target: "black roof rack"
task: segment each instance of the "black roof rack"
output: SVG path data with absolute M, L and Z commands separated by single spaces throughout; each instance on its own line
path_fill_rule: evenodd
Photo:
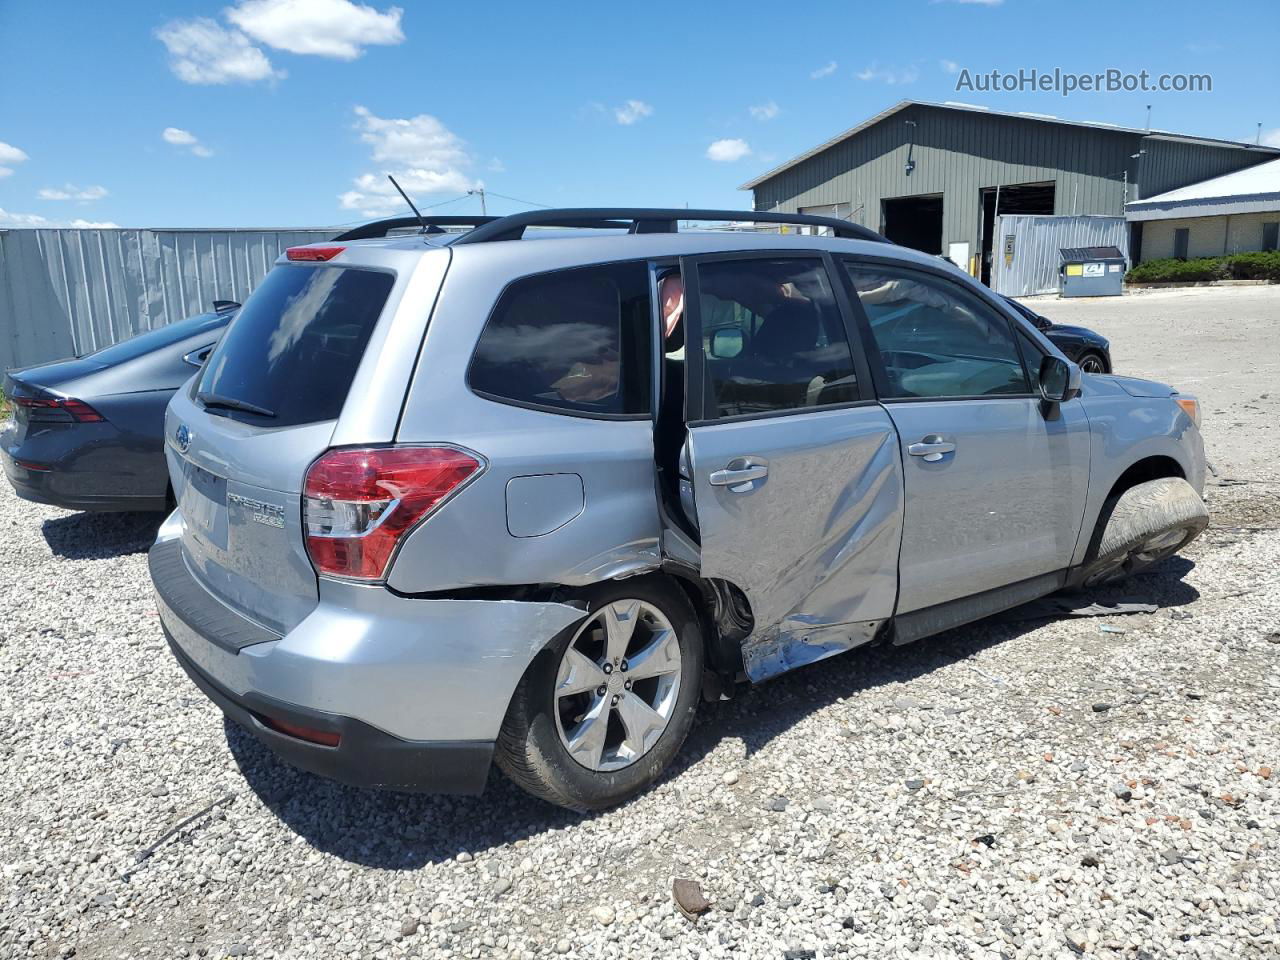
M 633 233 L 676 233 L 678 221 L 738 221 L 826 227 L 837 237 L 889 243 L 886 238 L 864 226 L 839 219 L 801 214 L 747 211 L 669 208 L 570 208 L 529 211 L 498 218 L 491 218 L 455 240 L 454 245 L 520 239 L 527 227 L 569 227 L 599 229 L 626 229 Z M 335 239 L 356 239 L 349 234 Z M 407 224 L 416 223 L 412 218 L 404 218 Z
M 425 233 L 438 234 L 446 232 L 442 227 L 478 227 L 500 219 L 496 217 L 486 216 L 428 216 L 420 218 L 410 216 L 376 220 L 360 225 L 333 238 L 334 241 L 350 241 L 354 240 L 386 237 L 390 231 L 410 227 L 421 228 L 425 221 L 426 226 Z

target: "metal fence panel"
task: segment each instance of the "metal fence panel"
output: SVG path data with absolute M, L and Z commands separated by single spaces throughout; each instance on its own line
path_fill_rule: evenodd
M 334 230 L 248 230 L 28 229 L 0 229 L 0 370 L 90 352 L 135 335 L 210 309 L 213 299 L 244 301 L 286 247 L 332 238 Z
M 1061 286 L 1059 269 L 1061 261 L 1060 249 L 1070 247 L 1099 246 L 1117 246 L 1128 260 L 1129 254 L 1128 231 L 1124 217 L 1002 215 L 997 218 L 993 241 L 992 287 L 999 293 L 1011 296 L 1022 296 L 1058 292 Z M 1012 245 L 1012 258 L 1007 257 L 1010 241 Z

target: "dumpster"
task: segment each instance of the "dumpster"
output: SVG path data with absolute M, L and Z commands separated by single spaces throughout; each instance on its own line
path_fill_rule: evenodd
M 1075 248 L 1061 248 L 1061 293 L 1062 297 L 1103 296 L 1121 295 L 1127 260 L 1117 246 L 1091 246 Z

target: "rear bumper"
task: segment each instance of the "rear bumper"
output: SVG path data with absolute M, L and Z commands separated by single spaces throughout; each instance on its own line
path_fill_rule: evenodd
M 292 766 L 351 785 L 402 791 L 475 795 L 481 793 L 486 783 L 494 747 L 492 742 L 403 741 L 353 718 L 310 710 L 295 704 L 286 704 L 257 693 L 238 697 L 223 687 L 186 656 L 166 627 L 165 632 L 175 658 L 197 687 L 226 715 Z M 267 727 L 271 719 L 339 735 L 338 745 L 333 747 L 312 743 Z
M 495 740 L 516 685 L 535 655 L 565 627 L 580 620 L 584 611 L 565 604 L 495 600 L 409 599 L 381 587 L 321 580 L 319 602 L 291 631 L 280 637 L 232 609 L 208 591 L 186 562 L 181 542 L 181 515 L 175 512 L 163 527 L 149 559 L 161 622 L 176 658 L 201 689 L 231 717 L 291 763 L 350 784 L 411 791 L 473 793 L 483 788 Z M 270 720 L 340 734 L 338 747 L 321 746 L 271 729 Z
M 19 443 L 13 426 L 0 433 L 0 462 L 9 481 L 20 498 L 33 502 L 86 511 L 161 511 L 166 509 L 167 474 L 161 452 L 140 453 L 123 444 L 114 442 L 118 437 L 109 425 L 90 424 L 112 434 L 109 438 L 96 437 L 81 448 L 71 436 L 41 437 Z M 126 495 L 121 491 L 134 491 L 140 488 L 157 490 L 158 496 Z M 23 464 L 38 464 L 41 469 L 30 468 Z M 119 472 L 122 464 L 130 468 L 124 473 Z

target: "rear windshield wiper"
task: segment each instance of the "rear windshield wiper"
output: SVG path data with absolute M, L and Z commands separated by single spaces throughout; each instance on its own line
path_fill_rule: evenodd
M 246 401 L 209 392 L 201 392 L 196 394 L 196 399 L 206 407 L 229 409 L 242 411 L 255 414 L 260 416 L 272 418 L 276 417 L 276 413 L 269 409 Z

